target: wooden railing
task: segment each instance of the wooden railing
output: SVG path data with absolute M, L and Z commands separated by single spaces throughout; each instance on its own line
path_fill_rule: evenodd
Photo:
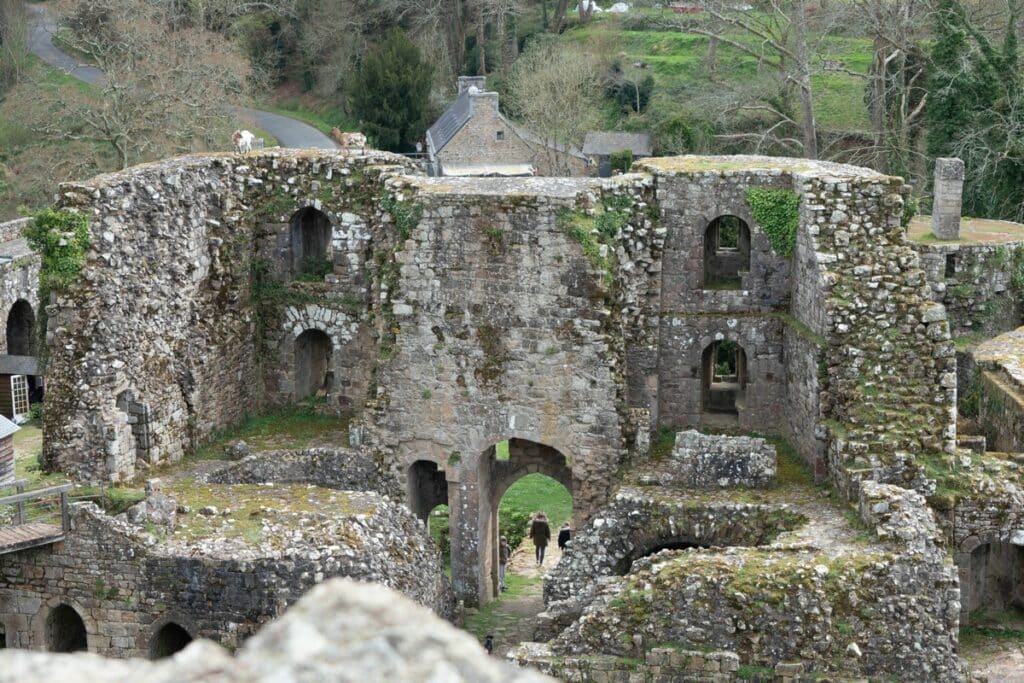
M 48 506 L 28 505 L 33 501 L 59 496 L 60 504 L 59 514 L 61 531 L 66 534 L 70 527 L 70 514 L 68 493 L 72 488 L 72 484 L 66 484 L 28 491 L 25 491 L 26 481 L 18 480 L 13 484 L 16 494 L 0 498 L 0 506 L 14 505 L 15 512 L 10 526 L 19 526 L 34 522 L 39 522 L 55 518 L 57 513 Z M 27 514 L 30 508 L 34 507 L 33 514 Z

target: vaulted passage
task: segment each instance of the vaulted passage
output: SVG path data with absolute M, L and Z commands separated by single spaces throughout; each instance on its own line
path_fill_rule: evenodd
M 971 615 L 971 619 L 984 620 L 986 616 L 1010 613 L 1024 614 L 1024 547 L 1008 543 L 994 542 L 979 546 L 971 554 L 965 567 L 961 566 L 963 611 Z
M 742 276 L 748 272 L 750 267 L 750 232 L 746 222 L 736 216 L 726 215 L 712 220 L 705 231 L 704 240 L 704 289 L 742 289 Z
M 52 610 L 46 620 L 46 642 L 48 650 L 54 652 L 68 652 L 85 651 L 88 647 L 86 630 L 84 622 L 75 609 L 65 604 L 61 604 Z
M 700 543 L 688 538 L 684 539 L 674 538 L 676 539 L 660 539 L 647 546 L 636 547 L 633 552 L 624 557 L 614 568 L 614 573 L 621 576 L 626 575 L 637 560 L 653 555 L 664 550 L 679 550 L 710 547 L 705 543 Z
M 312 329 L 304 331 L 295 341 L 295 399 L 299 400 L 317 394 L 322 391 L 326 392 L 330 390 L 331 381 L 330 366 L 332 346 L 330 339 L 327 334 L 320 330 Z
M 718 340 L 709 345 L 702 354 L 702 410 L 707 413 L 715 413 L 727 415 L 737 415 L 742 408 L 747 379 L 746 354 L 739 344 L 730 340 Z
M 331 222 L 324 213 L 312 207 L 306 207 L 296 212 L 292 217 L 290 223 L 290 243 L 292 259 L 292 271 L 294 275 L 323 273 L 330 255 Z
M 193 639 L 186 629 L 176 623 L 170 622 L 161 627 L 154 635 L 150 645 L 150 656 L 153 660 L 168 657 L 185 648 Z
M 33 356 L 33 332 L 35 317 L 32 307 L 26 300 L 18 299 L 9 311 L 6 326 L 6 335 L 7 353 L 11 355 Z

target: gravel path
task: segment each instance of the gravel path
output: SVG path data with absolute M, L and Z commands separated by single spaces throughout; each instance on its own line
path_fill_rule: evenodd
M 54 45 L 53 40 L 57 27 L 55 18 L 48 8 L 40 5 L 27 5 L 32 21 L 29 38 L 29 50 L 44 62 L 65 72 L 77 79 L 89 84 L 96 84 L 104 76 L 98 68 L 80 64 L 78 59 L 62 51 Z M 243 107 L 239 107 L 239 113 L 245 119 L 252 120 L 255 126 L 272 134 L 282 147 L 336 149 L 337 145 L 318 129 L 304 122 L 279 114 Z

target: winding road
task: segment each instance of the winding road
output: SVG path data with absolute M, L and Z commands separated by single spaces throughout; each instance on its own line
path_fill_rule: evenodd
M 37 5 L 27 5 L 32 20 L 29 38 L 29 50 L 44 62 L 67 73 L 74 78 L 89 84 L 95 84 L 104 76 L 96 67 L 80 64 L 79 60 L 56 47 L 53 41 L 57 26 L 53 14 L 45 7 Z M 255 126 L 272 134 L 283 147 L 298 148 L 315 148 L 334 149 L 338 147 L 331 139 L 316 128 L 306 123 L 286 116 L 245 107 L 239 107 L 240 114 L 254 122 Z

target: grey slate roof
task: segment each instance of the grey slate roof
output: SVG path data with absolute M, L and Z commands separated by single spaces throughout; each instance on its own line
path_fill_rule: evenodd
M 455 100 L 434 124 L 427 130 L 428 148 L 436 154 L 441 151 L 465 124 L 469 120 L 472 110 L 468 93 L 463 93 Z
M 12 421 L 0 414 L 0 439 L 2 439 L 10 436 L 20 429 L 20 427 Z
M 650 135 L 645 133 L 638 133 L 602 131 L 594 131 L 587 133 L 582 151 L 586 155 L 606 155 L 625 150 L 630 150 L 635 157 L 651 156 L 652 148 Z
M 30 356 L 9 355 L 3 354 L 0 357 L 0 375 L 29 375 L 33 376 L 38 375 L 38 362 L 37 358 Z

